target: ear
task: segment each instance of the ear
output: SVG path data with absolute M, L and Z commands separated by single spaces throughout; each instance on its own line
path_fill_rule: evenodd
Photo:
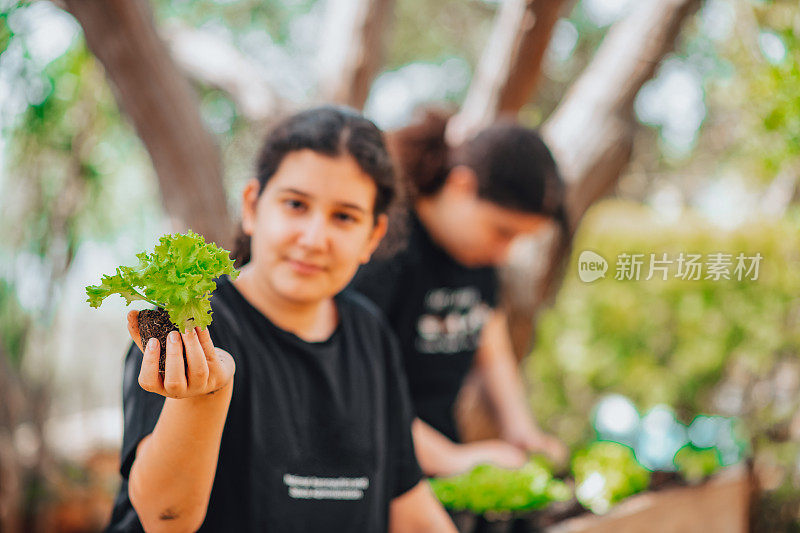
M 386 234 L 388 229 L 388 217 L 385 213 L 377 216 L 376 222 L 373 228 L 367 245 L 360 259 L 360 264 L 366 264 L 370 259 L 372 255 L 377 248 L 379 244 Z
M 259 194 L 259 181 L 255 178 L 251 178 L 246 184 L 242 193 L 242 227 L 245 234 L 252 236 L 256 217 L 256 210 Z
M 474 171 L 470 168 L 464 165 L 458 165 L 450 170 L 445 181 L 445 186 L 448 190 L 462 194 L 477 195 L 478 187 L 478 178 Z

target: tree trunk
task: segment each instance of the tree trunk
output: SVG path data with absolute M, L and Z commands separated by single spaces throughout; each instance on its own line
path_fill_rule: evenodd
M 196 96 L 171 59 L 164 44 L 157 35 L 149 3 L 145 0 L 64 0 L 65 7 L 81 24 L 89 47 L 103 65 L 116 90 L 116 96 L 121 108 L 127 113 L 150 155 L 159 180 L 163 204 L 174 231 L 183 231 L 189 228 L 222 246 L 228 246 L 233 237 L 233 229 L 228 212 L 219 151 L 212 138 L 203 125 Z
M 389 16 L 393 9 L 394 0 L 329 0 L 325 26 L 320 54 L 320 96 L 324 100 L 347 105 L 360 110 L 365 104 L 372 81 L 380 66 L 383 47 L 382 39 Z
M 612 27 L 590 64 L 569 90 L 560 104 L 543 126 L 543 135 L 554 155 L 569 186 L 568 207 L 571 221 L 574 227 L 589 205 L 613 187 L 628 158 L 621 156 L 630 150 L 617 147 L 619 142 L 631 143 L 634 124 L 632 108 L 635 97 L 642 85 L 652 77 L 661 59 L 672 49 L 683 22 L 700 4 L 699 0 L 649 0 L 639 3 L 630 15 Z
M 699 0 L 649 0 L 638 3 L 630 14 L 612 27 L 589 65 L 568 91 L 561 103 L 542 127 L 542 133 L 558 164 L 568 186 L 567 207 L 571 231 L 575 229 L 588 207 L 613 189 L 631 154 L 635 124 L 632 108 L 635 97 L 641 87 L 654 73 L 660 61 L 673 47 L 682 24 L 699 5 Z M 537 311 L 554 297 L 562 279 L 568 252 L 554 253 L 552 244 L 530 241 L 518 244 L 503 277 L 511 280 L 504 285 L 504 296 L 516 354 L 521 357 L 529 353 Z M 471 377 L 469 386 L 463 388 L 457 411 L 463 434 L 468 441 L 497 435 L 497 429 L 480 389 L 478 377 Z
M 541 64 L 549 43 L 553 28 L 564 8 L 565 0 L 508 0 L 502 3 L 495 20 L 492 32 L 470 86 L 461 111 L 449 122 L 447 134 L 449 143 L 456 145 L 470 137 L 502 115 L 515 116 L 532 95 L 541 75 Z

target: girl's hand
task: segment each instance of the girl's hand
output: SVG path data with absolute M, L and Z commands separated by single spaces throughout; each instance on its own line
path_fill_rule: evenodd
M 480 464 L 493 464 L 500 467 L 513 469 L 522 467 L 527 461 L 527 455 L 517 447 L 501 440 L 494 439 L 456 445 L 455 452 L 452 456 L 452 460 L 446 469 L 450 471 L 439 475 L 453 475 L 465 472 Z
M 128 313 L 128 329 L 132 338 L 142 351 L 144 355 L 138 381 L 142 389 L 171 398 L 190 398 L 210 394 L 225 387 L 232 381 L 235 370 L 235 364 L 231 355 L 224 350 L 214 347 L 207 329 L 194 328 L 186 333 L 172 331 L 168 336 L 166 351 L 165 373 L 162 377 L 159 371 L 160 348 L 158 339 L 151 339 L 147 346 L 143 347 L 138 327 L 138 311 L 134 310 Z M 184 366 L 184 351 L 186 364 Z
M 568 457 L 568 448 L 557 437 L 532 428 L 526 428 L 517 425 L 518 431 L 508 431 L 504 433 L 503 438 L 505 441 L 527 452 L 543 453 L 549 457 L 556 465 L 564 465 Z

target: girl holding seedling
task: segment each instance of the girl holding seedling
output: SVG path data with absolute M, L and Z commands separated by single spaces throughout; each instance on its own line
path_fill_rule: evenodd
M 245 185 L 242 204 L 243 239 L 234 254 L 243 266 L 237 275 L 219 275 L 210 302 L 214 317 L 209 326 L 168 334 L 163 375 L 159 370 L 159 341 L 141 343 L 136 312 L 129 313 L 129 329 L 135 343 L 126 358 L 124 384 L 125 421 L 121 469 L 124 481 L 114 509 L 110 531 L 154 530 L 249 531 L 454 531 L 451 521 L 421 477 L 411 438 L 412 413 L 395 338 L 380 312 L 366 298 L 345 289 L 360 264 L 366 263 L 387 229 L 386 210 L 394 194 L 393 170 L 380 132 L 371 122 L 348 110 L 326 107 L 295 114 L 278 125 L 267 137 L 258 162 L 257 176 Z
M 544 452 L 560 462 L 567 452 L 559 440 L 539 430 L 529 414 L 504 315 L 497 308 L 497 280 L 494 266 L 504 261 L 511 242 L 518 234 L 538 232 L 552 219 L 562 227 L 562 245 L 566 246 L 566 221 L 563 206 L 564 187 L 551 154 L 536 132 L 514 124 L 500 124 L 487 128 L 456 150 L 449 150 L 444 139 L 446 115 L 428 110 L 423 119 L 389 136 L 389 149 L 394 153 L 410 197 L 409 232 L 406 248 L 387 258 L 375 259 L 360 270 L 352 284 L 382 308 L 399 337 L 416 415 L 413 430 L 417 456 L 426 475 L 451 475 L 486 461 L 511 468 L 523 464 L 529 451 Z M 458 392 L 472 364 L 476 365 L 501 425 L 501 439 L 461 444 L 452 412 Z

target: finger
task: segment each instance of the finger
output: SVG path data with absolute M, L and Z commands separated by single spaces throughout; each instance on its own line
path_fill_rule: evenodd
M 187 381 L 185 371 L 183 352 L 183 347 L 180 334 L 173 330 L 168 334 L 167 341 L 164 384 L 164 388 L 169 395 L 175 397 L 180 397 L 185 393 L 187 386 Z
M 190 328 L 187 333 L 181 333 L 182 338 L 185 351 L 187 366 L 187 385 L 189 389 L 204 389 L 207 383 L 209 374 L 209 370 L 203 350 L 195 330 L 197 328 Z
M 214 346 L 207 328 L 195 328 L 199 342 L 202 348 L 204 354 L 206 358 L 210 359 L 214 359 L 215 351 Z
M 517 450 L 518 454 L 509 459 L 511 460 L 510 468 L 519 468 L 523 466 L 528 460 L 527 455 L 523 452 Z
M 526 454 L 517 448 L 512 446 L 509 446 L 502 449 L 498 449 L 498 455 L 497 459 L 499 463 L 508 468 L 517 468 L 522 466 L 527 460 Z
M 133 340 L 142 352 L 143 353 L 145 352 L 145 348 L 143 345 L 139 329 L 138 322 L 138 310 L 131 310 L 127 315 L 128 326 L 128 330 Z
M 220 359 L 218 355 L 211 339 L 210 334 L 207 328 L 200 329 L 196 328 L 199 341 L 205 357 L 210 375 L 215 375 L 219 373 L 220 369 Z
M 230 353 L 220 348 L 214 348 L 217 355 L 217 363 L 219 371 L 218 377 L 223 379 L 228 378 L 235 373 L 236 364 L 234 359 Z
M 160 347 L 158 339 L 154 338 L 148 344 L 143 354 L 143 358 L 138 380 L 140 386 L 145 390 L 152 392 L 160 392 L 162 388 L 159 373 L 159 365 Z

